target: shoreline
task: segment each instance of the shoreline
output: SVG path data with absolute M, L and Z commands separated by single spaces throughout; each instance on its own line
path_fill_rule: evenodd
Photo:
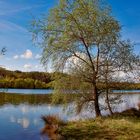
M 102 139 L 103 140 L 108 139 L 112 140 L 129 139 L 133 138 L 134 139 L 139 140 L 140 136 L 140 108 L 139 110 L 132 108 L 121 112 L 121 113 L 116 112 L 111 116 L 104 116 L 92 119 L 88 119 L 75 121 L 62 122 L 62 121 L 59 117 L 53 116 L 47 116 L 43 118 L 44 122 L 48 122 L 47 119 L 51 120 L 53 121 L 49 124 L 45 123 L 45 125 L 43 129 L 42 129 L 47 135 L 52 136 L 56 136 L 58 135 L 62 137 L 63 139 L 64 140 L 76 140 L 80 138 L 80 140 L 98 140 Z M 50 132 L 52 132 L 52 128 L 54 128 L 50 126 L 57 126 L 57 130 L 53 131 L 53 134 L 49 135 Z

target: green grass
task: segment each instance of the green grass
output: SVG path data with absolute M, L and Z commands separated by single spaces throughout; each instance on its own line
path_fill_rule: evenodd
M 68 140 L 140 140 L 140 116 L 131 115 L 134 113 L 130 113 L 130 115 L 126 114 L 126 112 L 121 114 L 116 113 L 115 115 L 109 117 L 105 117 L 83 121 L 68 122 L 66 126 L 60 127 L 60 133 Z

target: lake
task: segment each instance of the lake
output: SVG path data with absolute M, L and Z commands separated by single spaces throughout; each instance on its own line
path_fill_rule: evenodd
M 62 119 L 67 120 L 75 120 L 81 118 L 95 117 L 94 116 L 94 111 L 92 114 L 90 111 L 86 110 L 81 113 L 82 114 L 76 115 L 74 114 L 76 113 L 67 113 L 68 110 L 71 111 L 73 104 L 70 104 L 68 109 L 64 112 L 62 106 L 60 105 L 52 106 L 46 99 L 46 103 L 44 100 L 46 95 L 37 95 L 35 91 L 35 95 L 29 95 L 26 93 L 25 95 L 19 94 L 10 94 L 12 93 L 6 94 L 0 93 L 0 140 L 10 140 L 8 139 L 17 140 L 48 140 L 48 136 L 42 136 L 40 133 L 44 125 L 44 123 L 41 119 L 42 114 L 43 115 L 48 115 L 52 114 L 59 115 Z M 113 105 L 113 111 L 122 111 L 128 108 L 134 107 L 137 108 L 137 105 L 140 101 L 140 94 L 125 94 L 121 96 L 122 102 L 118 105 L 117 106 Z M 100 98 L 100 102 L 103 106 L 105 104 L 104 100 L 101 98 L 105 98 L 103 97 Z M 103 110 L 102 109 L 102 114 L 107 115 L 108 113 L 107 111 Z M 49 93 L 50 91 L 49 89 L 49 91 L 44 93 Z M 112 97 L 116 96 L 118 95 L 112 95 Z M 32 98 L 29 101 L 28 98 Z M 42 104 L 41 102 L 42 99 Z
M 66 119 L 66 115 L 63 112 L 62 108 L 59 106 L 50 106 L 49 104 L 47 105 L 35 105 L 21 104 L 17 106 L 10 104 L 6 104 L 0 107 L 0 140 L 11 140 L 9 139 L 16 140 L 48 140 L 47 136 L 43 136 L 40 134 L 41 130 L 44 125 L 43 121 L 41 120 L 41 116 L 45 114 L 56 114 L 60 115 L 63 119 Z
M 114 93 L 140 93 L 140 90 L 113 90 Z
M 0 89 L 0 92 L 13 93 L 26 94 L 48 94 L 52 93 L 53 90 L 49 89 L 12 89 L 8 88 L 10 89 Z
M 7 89 L 1 89 L 0 87 L 0 92 L 4 92 L 3 91 L 7 93 L 12 93 L 27 94 L 49 94 L 53 92 L 53 90 L 51 89 L 9 89 L 11 88 Z M 140 90 L 113 90 L 114 93 L 140 93 Z

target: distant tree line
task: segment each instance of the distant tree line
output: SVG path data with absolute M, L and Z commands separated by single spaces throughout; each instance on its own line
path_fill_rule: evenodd
M 28 88 L 33 89 L 48 88 L 52 88 L 50 83 L 52 82 L 51 78 L 53 74 L 44 72 L 28 72 L 14 71 L 10 71 L 3 68 L 0 68 L 0 88 Z
M 59 76 L 59 80 L 62 76 L 72 79 L 77 79 L 75 78 L 71 78 L 73 77 L 67 74 L 60 73 L 56 73 L 38 72 L 29 72 L 13 71 L 7 70 L 4 68 L 0 67 L 0 88 L 21 88 L 26 89 L 24 88 L 33 89 L 49 89 L 49 88 L 53 89 L 55 85 L 55 79 L 58 79 Z M 113 83 L 109 83 L 110 89 L 140 89 L 140 83 L 134 83 L 128 82 L 130 83 L 124 82 L 111 82 Z M 105 89 L 106 86 L 104 82 L 97 83 L 98 89 Z M 77 88 L 76 84 L 76 80 L 74 80 L 73 83 L 75 86 L 75 89 L 73 86 L 73 89 L 77 90 L 76 88 Z M 67 86 L 67 89 L 71 88 L 70 87 L 69 83 Z M 60 83 L 64 84 L 63 82 Z

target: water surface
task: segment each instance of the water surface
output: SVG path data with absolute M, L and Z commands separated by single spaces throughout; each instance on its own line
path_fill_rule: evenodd
M 49 105 L 34 105 L 34 106 L 26 104 L 21 104 L 16 106 L 9 104 L 7 104 L 0 107 L 0 140 L 11 140 L 9 139 L 16 140 L 46 140 L 48 139 L 47 136 L 42 136 L 40 133 L 44 125 L 43 121 L 41 120 L 41 116 L 46 114 L 56 114 L 60 115 L 63 119 L 66 119 L 66 114 L 65 114 L 60 106 L 52 106 L 48 104 Z
M 52 93 L 53 90 L 49 89 L 12 89 L 8 88 L 10 89 L 0 89 L 0 92 L 10 93 L 14 93 L 25 94 L 48 94 Z
M 4 89 L 0 88 L 0 92 L 11 93 L 27 94 L 50 94 L 54 91 L 51 89 L 10 89 L 12 88 Z M 140 93 L 140 90 L 113 90 L 114 93 Z
M 114 93 L 140 93 L 140 90 L 113 90 Z
M 84 110 L 81 114 L 77 115 L 73 113 L 68 113 L 65 111 L 64 113 L 62 106 L 60 105 L 52 106 L 50 103 L 44 102 L 41 95 L 40 96 L 36 95 L 33 95 L 33 99 L 32 96 L 25 94 L 26 95 L 17 94 L 18 96 L 10 94 L 2 94 L 1 92 L 0 105 L 0 140 L 11 140 L 9 139 L 16 140 L 48 140 L 47 136 L 42 136 L 40 133 L 44 125 L 43 121 L 41 120 L 41 116 L 44 115 L 48 115 L 52 114 L 59 115 L 62 119 L 66 120 L 70 120 L 82 118 L 93 117 L 95 116 L 94 112 L 91 113 L 89 110 Z M 117 105 L 113 105 L 113 111 L 122 111 L 128 108 L 134 107 L 137 108 L 138 101 L 139 103 L 140 101 L 140 94 L 126 94 L 121 96 L 121 99 L 124 101 Z M 105 105 L 104 98 L 103 100 L 101 96 L 100 101 L 102 105 Z M 106 115 L 108 112 L 104 110 L 102 110 L 102 114 Z M 72 103 L 69 107 L 69 109 L 73 110 L 72 105 Z M 31 101 L 27 99 L 31 97 Z M 22 99 L 24 96 L 24 100 L 22 100 Z M 28 97 L 26 99 L 25 96 L 26 96 Z M 41 102 L 41 98 L 42 100 L 42 105 Z M 116 95 L 111 95 L 114 96 Z

